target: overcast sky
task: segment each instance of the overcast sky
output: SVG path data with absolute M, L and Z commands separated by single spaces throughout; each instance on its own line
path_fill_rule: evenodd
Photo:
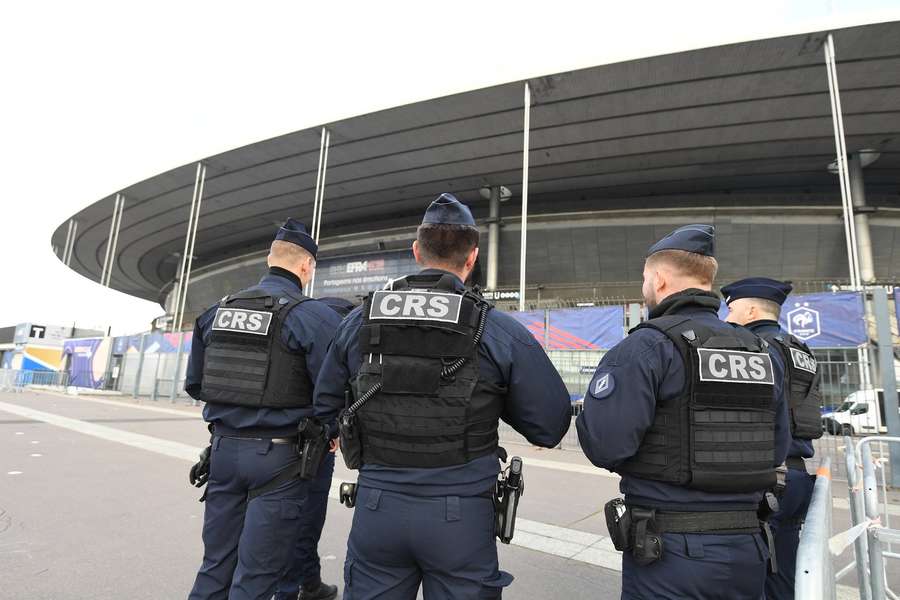
M 60 223 L 83 207 L 139 180 L 218 152 L 299 129 L 392 106 L 524 78 L 663 53 L 838 26 L 900 19 L 899 0 L 860 0 L 632 2 L 529 1 L 497 2 L 229 2 L 225 1 L 55 2 L 30 0 L 0 4 L 0 173 L 2 255 L 0 259 L 0 326 L 28 322 L 46 324 L 113 327 L 114 333 L 139 332 L 164 311 L 157 305 L 106 289 L 68 270 L 52 253 L 49 236 Z

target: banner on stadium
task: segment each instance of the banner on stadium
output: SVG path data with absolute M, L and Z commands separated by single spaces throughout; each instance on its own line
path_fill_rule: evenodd
M 111 338 L 85 338 L 81 339 L 65 340 L 63 347 L 63 353 L 67 359 L 67 371 L 69 375 L 68 385 L 79 387 L 97 389 L 102 387 L 112 342 Z
M 798 295 L 789 295 L 782 307 L 780 322 L 781 327 L 803 341 L 812 348 L 855 348 L 866 343 L 868 339 L 866 330 L 864 306 L 861 294 L 854 292 L 819 293 Z M 719 316 L 724 320 L 728 313 L 728 309 L 724 302 L 720 305 Z
M 339 297 L 358 303 L 359 297 L 367 295 L 371 291 L 383 288 L 389 280 L 416 273 L 421 269 L 417 266 L 411 250 L 398 251 L 333 258 L 324 258 L 318 261 L 316 266 L 315 297 Z
M 612 306 L 610 307 L 591 307 L 549 310 L 548 320 L 549 328 L 545 333 L 545 311 L 539 310 L 508 313 L 527 328 L 542 345 L 547 342 L 546 350 L 608 350 L 624 338 L 624 306 Z
M 144 347 L 144 353 L 177 353 L 178 342 L 180 333 L 167 333 L 155 332 L 153 333 L 115 337 L 112 341 L 112 355 L 121 355 L 129 353 L 140 352 L 141 348 L 141 339 L 145 336 Z M 185 332 L 182 351 L 186 354 L 190 352 L 193 332 Z

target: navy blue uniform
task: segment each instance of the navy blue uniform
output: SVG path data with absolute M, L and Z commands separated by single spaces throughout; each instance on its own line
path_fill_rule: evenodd
M 581 447 L 593 464 L 613 471 L 637 452 L 646 431 L 652 425 L 657 402 L 673 401 L 684 392 L 685 368 L 681 356 L 670 339 L 660 331 L 643 327 L 631 334 L 603 357 L 585 395 L 584 408 L 576 422 Z M 761 534 L 702 534 L 664 533 L 663 538 L 663 557 L 648 566 L 638 566 L 629 552 L 623 555 L 622 598 L 758 598 L 762 597 L 768 553 Z M 756 510 L 762 493 L 711 493 L 623 474 L 620 487 L 628 504 L 671 511 L 709 511 Z M 718 300 L 710 294 L 706 296 L 676 295 L 668 297 L 666 314 L 687 315 L 706 326 L 731 330 L 732 326 L 721 322 L 717 316 Z M 777 350 L 770 348 L 775 376 L 776 424 L 775 462 L 780 465 L 787 454 L 790 438 L 786 404 L 783 397 L 784 365 Z
M 796 556 L 801 526 L 809 505 L 816 477 L 805 471 L 789 466 L 786 482 L 787 486 L 779 502 L 779 510 L 769 519 L 775 540 L 775 546 L 778 569 L 777 573 L 769 573 L 766 582 L 766 599 L 788 599 L 794 597 L 794 574 L 796 566 Z M 792 438 L 787 456 L 806 459 L 814 456 L 812 440 Z M 759 335 L 784 333 L 779 324 L 773 320 L 761 320 L 745 325 L 749 329 Z
M 359 489 L 345 567 L 345 599 L 393 598 L 415 598 L 420 583 L 427 598 L 496 598 L 513 577 L 499 569 L 493 528 L 494 508 L 488 493 L 494 487 L 501 463 L 494 453 L 460 465 L 434 468 L 403 468 L 364 464 L 358 476 Z M 478 350 L 478 378 L 506 392 L 502 418 L 535 445 L 552 448 L 563 438 L 570 424 L 571 407 L 568 393 L 559 375 L 533 336 L 509 315 L 491 309 Z M 332 422 L 345 404 L 344 391 L 348 381 L 356 375 L 362 360 L 357 337 L 362 321 L 362 309 L 357 308 L 342 322 L 318 378 L 315 393 L 315 412 L 323 421 Z M 421 275 L 444 274 L 438 269 L 425 269 Z M 455 277 L 455 291 L 465 290 L 461 281 Z
M 207 486 L 203 532 L 204 558 L 190 596 L 191 600 L 260 598 L 271 598 L 296 541 L 312 523 L 317 535 L 306 538 L 308 555 L 314 554 L 324 515 L 324 502 L 319 504 L 308 483 L 295 479 L 247 503 L 248 491 L 263 485 L 297 462 L 297 452 L 293 443 L 273 443 L 271 438 L 296 437 L 298 422 L 312 414 L 312 407 L 279 409 L 242 407 L 207 403 L 203 411 L 204 420 L 215 425 L 211 456 L 210 476 Z M 310 377 L 314 379 L 319 372 L 340 317 L 325 304 L 313 300 L 300 303 L 286 316 L 281 334 L 282 341 L 291 351 L 304 351 Z M 217 306 L 213 306 L 197 319 L 186 377 L 186 391 L 198 399 L 203 378 L 204 356 Z M 301 293 L 300 280 L 291 273 L 275 267 L 255 287 L 276 295 L 284 292 Z M 317 507 L 315 511 L 308 510 L 308 506 Z

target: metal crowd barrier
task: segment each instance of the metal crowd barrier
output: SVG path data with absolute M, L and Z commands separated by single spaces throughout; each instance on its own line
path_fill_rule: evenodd
M 861 600 L 897 599 L 898 595 L 888 586 L 886 561 L 900 559 L 900 554 L 893 551 L 892 543 L 900 543 L 900 530 L 891 528 L 891 518 L 887 500 L 887 483 L 884 444 L 900 443 L 900 437 L 882 436 L 871 436 L 861 439 L 855 444 L 849 436 L 844 438 L 851 526 L 848 531 L 833 537 L 831 515 L 832 508 L 830 458 L 825 458 L 819 470 L 812 498 L 801 533 L 795 575 L 795 599 L 806 600 L 836 597 L 837 583 L 846 575 L 855 571 Z M 835 573 L 833 560 L 850 542 L 853 537 L 854 559 Z M 874 459 L 871 445 L 878 443 L 880 447 L 878 457 Z M 875 471 L 881 471 L 880 483 Z
M 800 538 L 797 555 L 795 575 L 795 597 L 799 600 L 827 599 L 835 600 L 836 592 L 833 565 L 828 543 L 832 533 L 832 501 L 831 490 L 830 457 L 826 457 L 819 468 L 812 497 Z
M 28 386 L 66 387 L 68 383 L 68 373 L 55 371 L 45 371 L 14 369 L 0 369 L 0 391 L 13 392 L 21 392 Z

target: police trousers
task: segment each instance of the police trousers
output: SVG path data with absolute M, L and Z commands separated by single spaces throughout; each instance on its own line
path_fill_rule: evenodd
M 630 552 L 623 553 L 621 598 L 631 600 L 682 600 L 688 598 L 702 600 L 759 600 L 763 597 L 768 557 L 768 551 L 761 535 L 755 533 L 725 534 L 700 534 L 664 533 L 662 558 L 647 566 L 637 566 Z
M 269 600 L 274 593 L 280 576 L 287 564 L 302 525 L 301 517 L 306 499 L 307 485 L 299 479 L 291 480 L 274 490 L 247 501 L 248 490 L 262 486 L 298 460 L 295 444 L 276 444 L 266 439 L 244 439 L 216 436 L 212 442 L 210 476 L 207 486 L 203 531 L 204 557 L 188 600 Z
M 494 529 L 494 509 L 492 499 L 487 497 L 421 497 L 363 487 L 358 492 L 344 570 L 344 600 L 414 600 L 421 585 L 425 600 L 500 599 L 503 588 L 512 582 L 512 575 L 499 570 Z
M 278 584 L 275 600 L 296 600 L 300 587 L 316 587 L 321 581 L 321 568 L 318 545 L 326 517 L 328 499 L 335 463 L 335 454 L 329 452 L 320 466 L 316 478 L 310 482 L 306 501 L 300 518 L 301 524 L 300 533 L 294 544 L 293 554 L 286 570 Z
M 816 478 L 805 471 L 790 468 L 787 475 L 785 492 L 779 500 L 780 510 L 770 517 L 769 521 L 775 540 L 775 547 L 778 573 L 768 573 L 765 590 L 766 599 L 794 599 L 794 579 L 796 564 L 796 558 L 802 521 L 808 509 Z

